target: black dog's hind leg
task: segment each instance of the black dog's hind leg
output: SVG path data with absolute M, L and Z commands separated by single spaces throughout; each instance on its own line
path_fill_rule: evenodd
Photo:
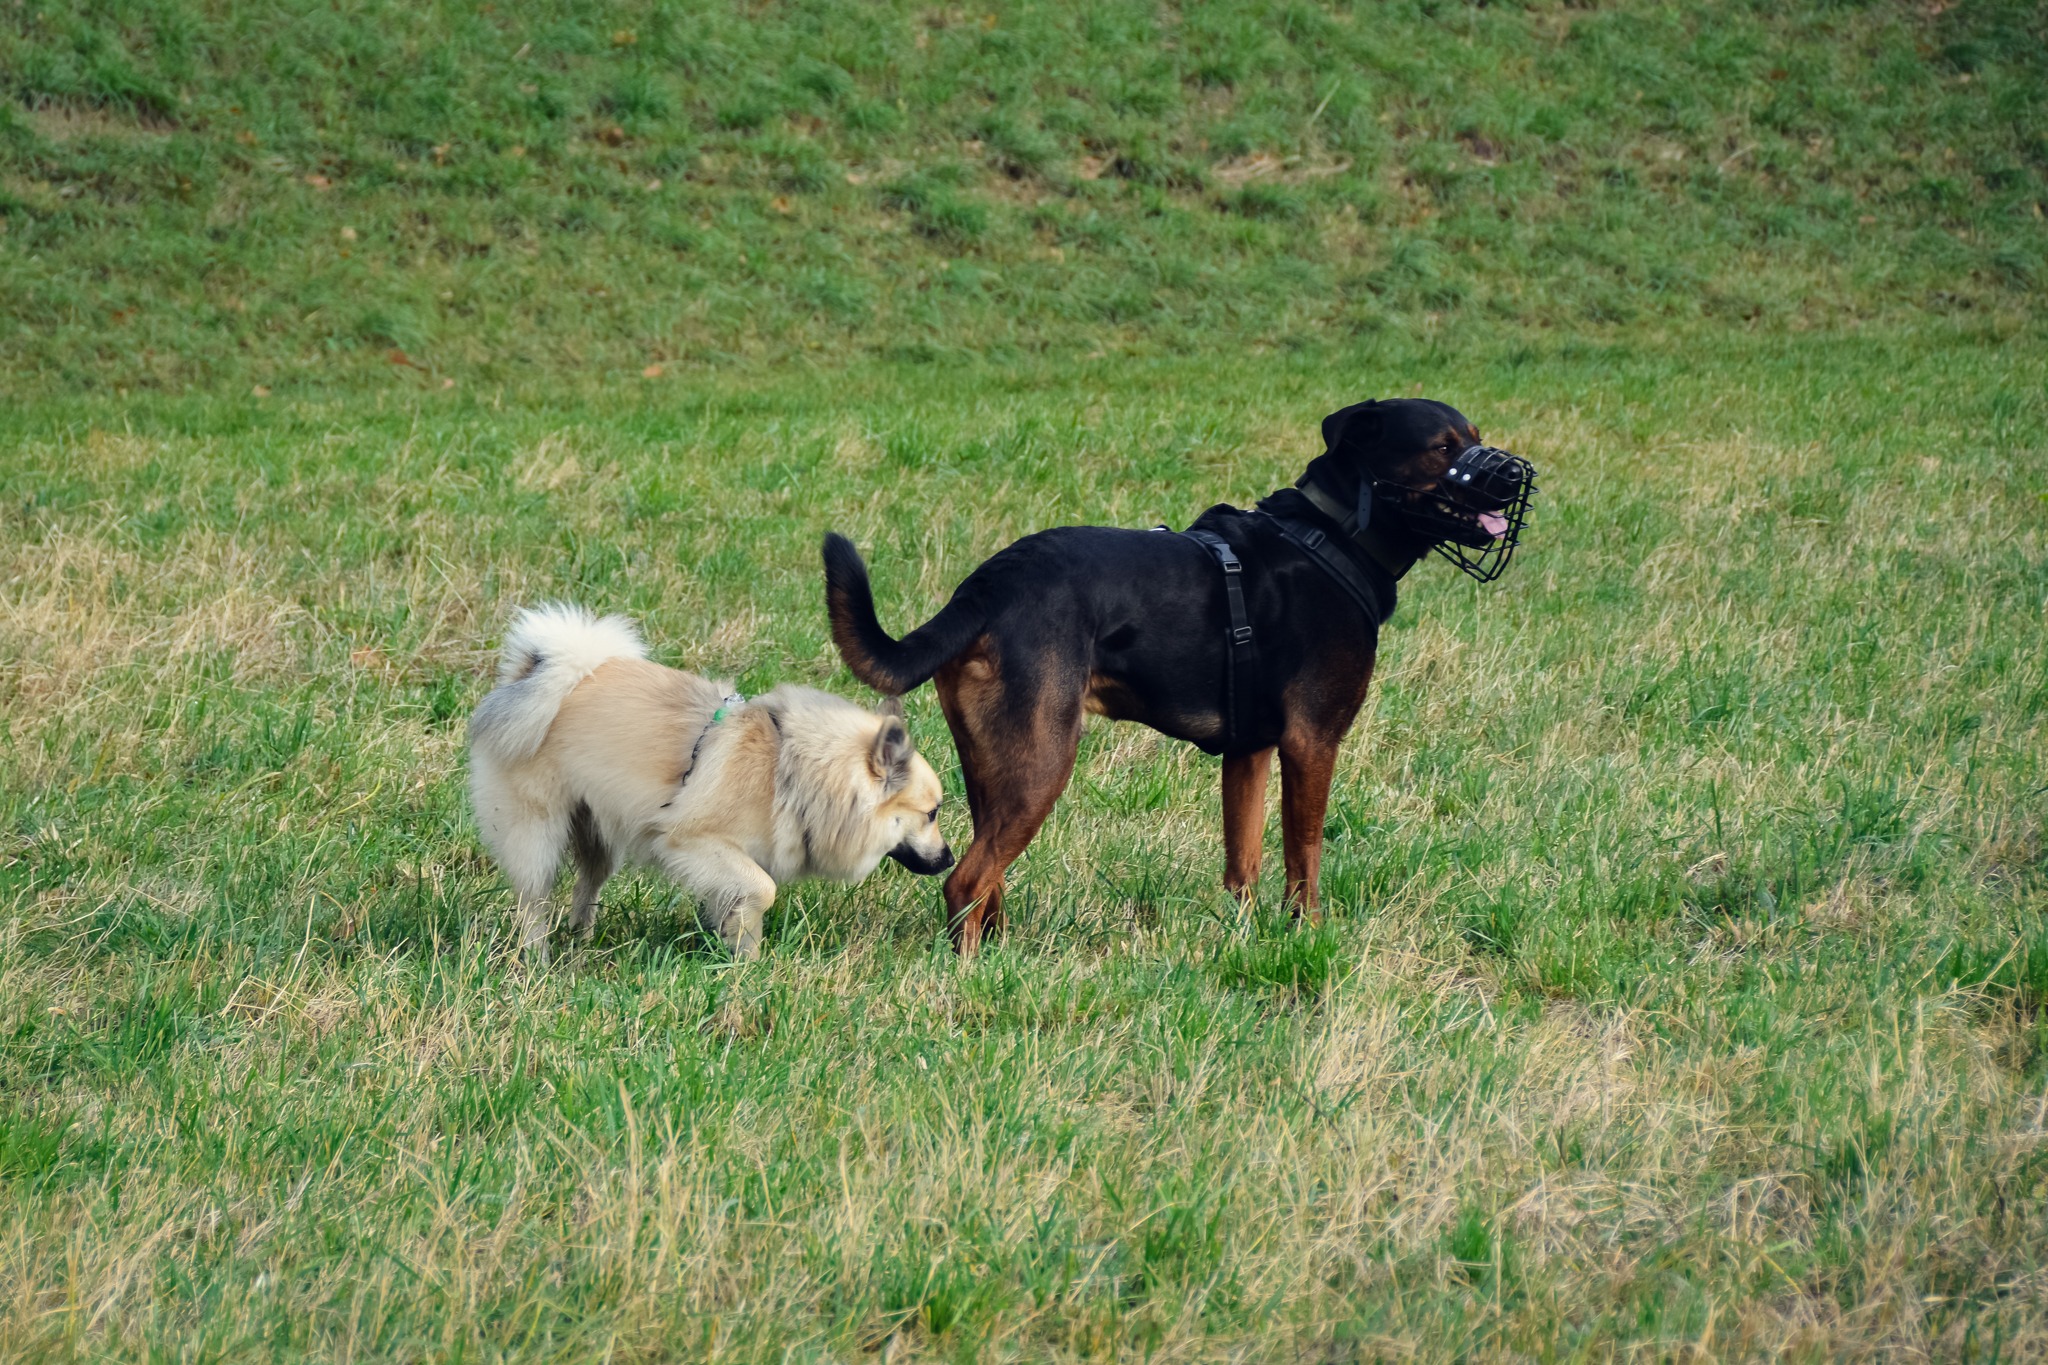
M 615 870 L 614 852 L 602 841 L 589 806 L 580 802 L 572 814 L 569 827 L 571 848 L 578 871 L 572 899 L 570 926 L 578 939 L 588 939 L 592 933 L 599 892 Z
M 1223 885 L 1242 903 L 1249 903 L 1254 897 L 1260 873 L 1267 790 L 1274 749 L 1268 748 L 1252 753 L 1225 757 L 1222 773 L 1222 799 L 1226 863 Z
M 933 679 L 959 755 L 974 828 L 973 840 L 943 888 L 955 952 L 972 956 L 1004 923 L 1002 900 L 1004 874 L 1040 829 L 1071 776 L 1083 727 L 1080 689 L 1044 680 L 1030 697 L 1013 697 L 988 658 L 972 655 L 947 663 Z

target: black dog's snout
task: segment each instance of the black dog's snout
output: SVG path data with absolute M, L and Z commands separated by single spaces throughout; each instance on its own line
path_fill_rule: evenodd
M 1533 481 L 1533 469 L 1526 460 L 1498 448 L 1474 445 L 1466 448 L 1446 473 L 1445 482 L 1472 497 L 1474 501 L 1496 507 L 1515 501 Z
M 1535 470 L 1528 460 L 1499 448 L 1477 445 L 1466 446 L 1431 490 L 1410 489 L 1421 496 L 1400 509 L 1409 530 L 1426 540 L 1434 550 L 1480 582 L 1490 582 L 1503 572 L 1517 546 L 1537 484 Z
M 954 866 L 955 858 L 949 845 L 943 845 L 938 855 L 934 857 L 927 857 L 906 841 L 891 851 L 888 856 L 912 872 L 921 875 L 934 875 Z

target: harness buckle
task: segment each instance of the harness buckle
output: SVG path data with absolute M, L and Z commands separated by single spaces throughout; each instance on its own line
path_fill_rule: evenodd
M 1226 574 L 1242 574 L 1242 563 L 1233 557 L 1221 561 L 1222 571 Z
M 1319 528 L 1311 528 L 1303 539 L 1306 548 L 1313 550 L 1320 546 L 1327 537 Z
M 1251 644 L 1253 637 L 1253 632 L 1249 624 L 1235 628 L 1230 635 L 1234 645 L 1242 647 Z

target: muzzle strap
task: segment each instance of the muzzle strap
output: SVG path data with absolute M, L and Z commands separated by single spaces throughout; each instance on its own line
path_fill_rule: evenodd
M 1369 479 L 1362 484 L 1355 512 L 1305 476 L 1296 487 L 1318 511 L 1336 523 L 1344 535 L 1398 579 L 1414 561 L 1392 562 L 1371 520 L 1381 521 L 1420 541 L 1479 582 L 1491 582 L 1503 573 L 1518 543 L 1536 487 L 1535 471 L 1527 460 L 1496 447 L 1469 446 L 1453 461 L 1438 485 L 1427 489 Z M 1454 488 L 1463 496 L 1447 495 Z M 1398 499 L 1383 494 L 1403 493 Z

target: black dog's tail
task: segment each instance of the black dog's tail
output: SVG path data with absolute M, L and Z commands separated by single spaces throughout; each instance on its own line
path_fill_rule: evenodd
M 851 541 L 836 533 L 827 532 L 822 549 L 827 587 L 827 606 L 834 641 L 846 665 L 860 681 L 886 695 L 898 695 L 921 684 L 979 635 L 985 624 L 985 614 L 960 593 L 932 619 L 899 640 L 887 635 L 877 620 L 866 566 Z

